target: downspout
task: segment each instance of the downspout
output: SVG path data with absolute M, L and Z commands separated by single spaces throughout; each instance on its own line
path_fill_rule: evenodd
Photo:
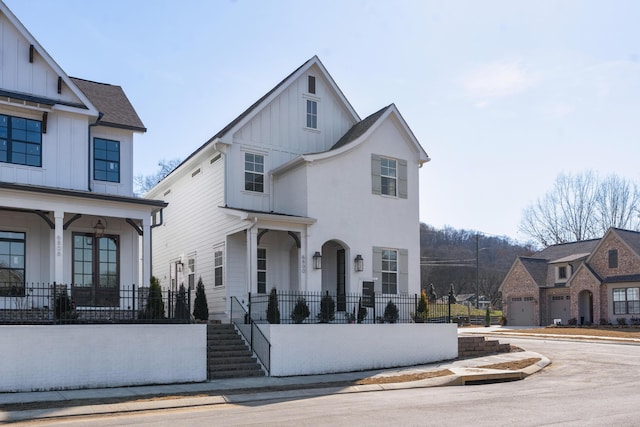
M 152 257 L 153 246 L 152 242 L 153 234 L 153 229 L 159 226 L 163 225 L 163 209 L 162 207 L 159 211 L 160 221 L 156 224 L 152 224 L 150 227 L 149 234 L 150 232 L 149 239 L 149 258 L 148 262 L 150 263 L 150 277 L 153 276 L 153 266 L 152 262 L 153 256 Z
M 88 182 L 87 180 L 88 191 L 90 192 L 92 191 L 91 184 L 91 157 L 92 159 L 91 152 L 91 128 L 99 125 L 99 123 L 104 114 L 101 112 L 99 112 L 97 120 L 92 124 L 88 124 L 88 160 L 87 164 Z

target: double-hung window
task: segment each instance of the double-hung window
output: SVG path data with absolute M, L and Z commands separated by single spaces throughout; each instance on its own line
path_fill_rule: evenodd
M 396 160 L 382 157 L 381 160 L 381 165 L 380 173 L 381 181 L 381 194 L 392 196 L 397 196 L 396 187 L 396 173 L 397 169 Z
M 99 138 L 94 138 L 94 179 L 99 181 L 120 182 L 120 142 L 116 141 Z
M 42 163 L 42 124 L 40 121 L 4 115 L 0 115 L 0 162 L 10 163 L 30 166 L 41 167 Z
M 623 288 L 613 289 L 613 304 L 614 314 L 640 314 L 640 288 L 636 287 L 631 288 Z
M 398 252 L 395 250 L 390 250 L 384 249 L 382 252 L 382 266 L 381 270 L 382 276 L 382 294 L 397 294 L 398 276 Z
M 25 292 L 25 233 L 19 232 L 0 231 L 0 296 L 23 296 Z
M 224 251 L 222 246 L 214 249 L 214 286 L 216 287 L 223 286 L 223 267 Z
M 379 195 L 384 195 L 404 199 L 408 198 L 408 164 L 406 160 L 387 157 L 375 154 L 371 154 L 372 194 Z
M 264 156 L 262 155 L 251 153 L 245 153 L 245 191 L 261 192 L 260 193 L 264 192 Z
M 312 129 L 318 129 L 318 101 L 306 99 L 306 127 Z

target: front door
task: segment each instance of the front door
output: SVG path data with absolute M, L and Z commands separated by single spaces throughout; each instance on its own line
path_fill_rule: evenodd
M 337 284 L 337 311 L 346 311 L 346 288 L 345 284 L 346 280 L 346 271 L 345 250 L 340 248 L 337 252 L 337 270 L 336 268 L 337 274 L 336 282 Z
M 77 306 L 104 306 L 115 307 L 119 305 L 119 236 L 106 235 L 98 238 L 92 234 L 80 233 L 73 233 L 73 281 L 72 296 Z

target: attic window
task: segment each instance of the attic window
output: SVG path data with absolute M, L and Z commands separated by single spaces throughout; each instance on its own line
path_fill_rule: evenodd
M 609 268 L 617 268 L 618 266 L 618 251 L 616 250 L 609 250 L 608 255 L 608 264 Z
M 310 129 L 318 129 L 317 121 L 318 119 L 317 115 L 318 105 L 317 101 L 306 99 L 306 127 Z
M 308 76 L 308 93 L 313 94 L 317 93 L 316 92 L 316 81 L 314 76 Z
M 562 267 L 558 267 L 558 279 L 567 279 L 567 267 L 565 266 L 560 266 Z

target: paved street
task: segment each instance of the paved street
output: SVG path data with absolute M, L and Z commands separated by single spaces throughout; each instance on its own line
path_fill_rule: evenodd
M 640 399 L 640 390 L 637 386 L 640 379 L 640 345 L 509 338 L 500 337 L 501 342 L 507 341 L 524 348 L 546 355 L 553 363 L 542 371 L 522 381 L 472 386 L 417 389 L 322 396 L 302 392 L 297 398 L 285 397 L 244 404 L 229 404 L 183 410 L 170 410 L 133 414 L 39 422 L 29 425 L 85 426 L 148 425 L 159 426 L 250 425 L 307 426 L 330 425 L 373 425 L 496 426 L 505 425 L 536 426 L 540 425 L 599 426 L 607 425 L 626 426 L 640 425 L 640 417 L 637 413 L 637 403 Z

